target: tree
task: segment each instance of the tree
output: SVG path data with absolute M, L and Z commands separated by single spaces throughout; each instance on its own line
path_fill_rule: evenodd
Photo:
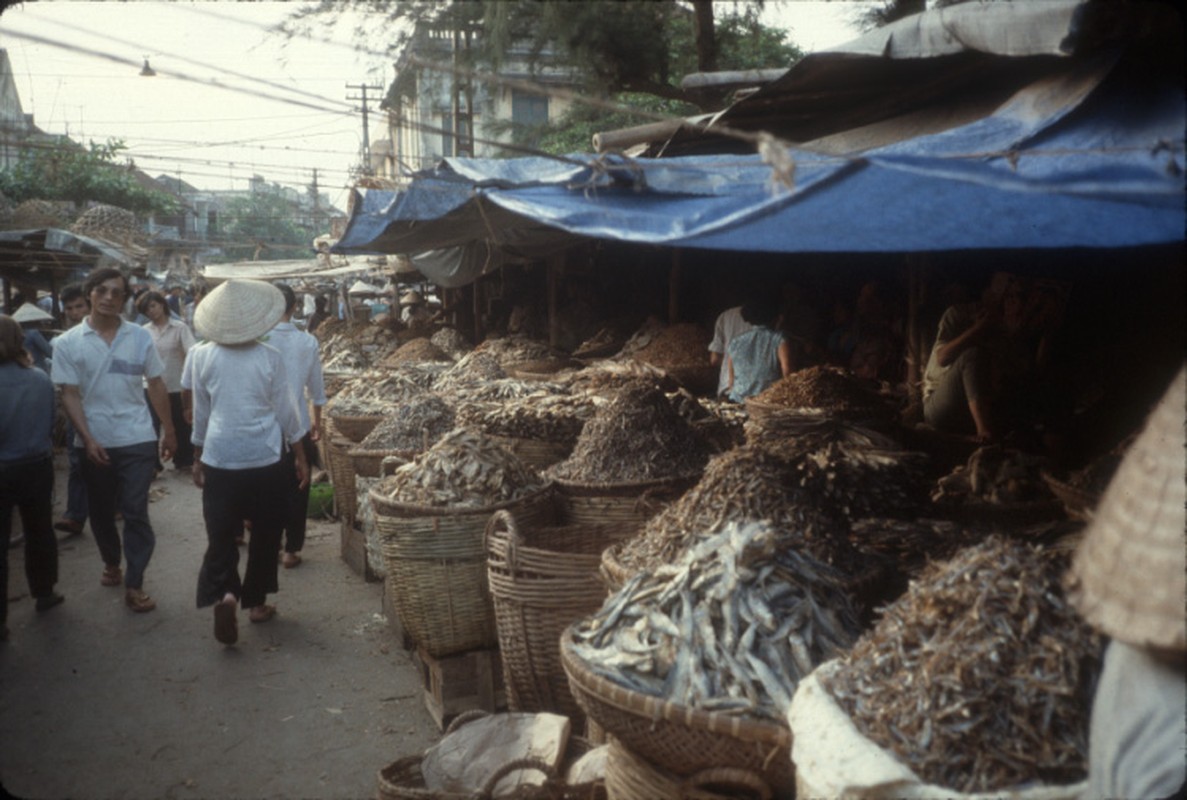
M 33 144 L 23 150 L 15 166 L 0 173 L 0 190 L 16 204 L 31 199 L 70 201 L 81 207 L 88 202 L 109 204 L 143 215 L 154 213 L 177 213 L 177 199 L 165 192 L 146 188 L 136 180 L 133 164 L 121 165 L 116 162 L 118 154 L 126 148 L 121 140 L 110 139 L 103 145 L 91 141 L 86 149 L 64 137 L 56 141 Z
M 231 198 L 220 214 L 217 229 L 213 234 L 226 242 L 222 248 L 229 260 L 273 260 L 299 257 L 312 251 L 312 240 L 317 233 L 301 222 L 298 209 L 280 194 L 266 190 L 252 192 L 249 196 Z

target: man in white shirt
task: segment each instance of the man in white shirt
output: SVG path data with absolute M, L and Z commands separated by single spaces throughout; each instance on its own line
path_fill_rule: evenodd
M 317 442 L 320 438 L 322 408 L 326 402 L 322 370 L 317 338 L 300 330 L 290 321 L 296 305 L 296 295 L 288 285 L 277 284 L 285 299 L 285 310 L 281 320 L 272 330 L 267 341 L 280 352 L 283 358 L 290 388 L 296 401 L 303 432 L 302 440 L 294 449 L 303 448 L 308 464 L 317 464 Z M 308 482 L 302 489 L 294 479 L 291 483 L 292 491 L 284 533 L 284 552 L 282 563 L 285 568 L 294 568 L 302 562 L 300 554 L 305 538 L 309 488 Z M 295 466 L 293 451 L 285 456 L 291 467 Z
M 738 336 L 754 328 L 754 326 L 744 320 L 741 313 L 742 305 L 726 309 L 718 315 L 715 325 L 713 338 L 708 346 L 710 357 L 710 366 L 720 366 L 717 396 L 721 397 L 728 391 L 730 380 L 727 365 L 723 355 L 727 352 L 729 343 Z
M 182 378 L 182 387 L 192 392 L 193 407 L 194 483 L 203 490 L 203 513 L 209 541 L 198 578 L 197 607 L 214 606 L 215 640 L 228 645 L 237 641 L 236 605 L 248 609 L 251 623 L 270 621 L 277 609 L 265 602 L 267 594 L 278 591 L 278 554 L 293 479 L 288 466 L 293 463 L 297 483 L 303 488 L 309 480 L 304 450 L 297 446 L 292 463 L 284 458 L 285 451 L 300 443 L 304 432 L 280 351 L 257 340 L 274 327 L 284 312 L 285 298 L 273 285 L 253 280 L 229 280 L 208 294 L 194 315 L 197 332 L 206 341 L 189 351 Z M 251 525 L 247 565 L 241 580 L 238 568 L 239 554 L 236 540 L 246 519 Z
M 163 423 L 159 447 L 161 460 L 169 460 L 176 449 L 176 435 L 169 412 L 168 396 L 161 376 L 164 368 L 148 331 L 122 319 L 120 312 L 131 289 L 125 276 L 117 269 L 104 268 L 93 271 L 83 286 L 92 310 L 86 320 L 56 338 L 52 371 L 53 382 L 62 385 L 63 408 L 75 431 L 73 446 L 86 450 L 80 466 L 87 491 L 91 527 L 105 565 L 101 583 L 107 586 L 125 585 L 125 605 L 137 612 L 153 611 L 156 603 L 142 589 L 145 572 L 155 546 L 155 535 L 148 516 L 148 494 L 158 455 L 158 444 L 144 392 Z M 117 506 L 124 519 L 122 549 L 127 568 L 126 575 L 121 572 L 121 539 L 114 520 Z

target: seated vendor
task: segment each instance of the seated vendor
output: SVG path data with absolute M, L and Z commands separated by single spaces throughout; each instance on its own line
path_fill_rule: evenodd
M 775 328 L 779 320 L 778 299 L 770 295 L 760 295 L 744 304 L 741 311 L 742 319 L 754 327 L 734 337 L 726 346 L 726 362 L 728 377 L 727 397 L 734 402 L 741 402 L 762 392 L 772 384 L 792 371 L 792 348 L 783 333 Z

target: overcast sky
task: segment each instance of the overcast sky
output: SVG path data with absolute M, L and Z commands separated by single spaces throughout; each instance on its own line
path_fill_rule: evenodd
M 0 17 L 0 47 L 7 48 L 24 110 L 47 132 L 68 134 L 77 141 L 123 139 L 138 166 L 153 176 L 168 173 L 203 189 L 243 189 L 254 172 L 282 185 L 307 186 L 317 168 L 319 184 L 338 208 L 344 209 L 349 167 L 358 163 L 363 131 L 357 92 L 346 85 L 386 86 L 393 74 L 387 57 L 352 46 L 350 26 L 325 27 L 311 40 L 288 42 L 267 31 L 298 7 L 294 2 L 42 2 L 9 7 Z M 857 35 L 850 24 L 854 2 L 767 1 L 764 19 L 789 29 L 793 40 L 808 51 L 834 46 Z M 138 75 L 146 57 L 157 75 L 151 78 Z M 376 139 L 378 117 L 372 116 L 371 134 Z

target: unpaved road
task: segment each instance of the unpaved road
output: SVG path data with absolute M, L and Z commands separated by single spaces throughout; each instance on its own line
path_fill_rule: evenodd
M 271 623 L 252 625 L 241 611 L 239 644 L 225 649 L 213 639 L 211 610 L 195 608 L 196 579 L 205 544 L 199 492 L 184 474 L 169 469 L 153 484 L 156 497 L 149 509 L 158 540 L 144 587 L 159 603 L 156 611 L 138 615 L 123 607 L 121 590 L 99 585 L 102 564 L 90 533 L 60 541 L 60 590 L 66 603 L 42 614 L 35 613 L 24 578 L 22 550 L 10 551 L 9 642 L 0 645 L 0 783 L 11 796 L 22 798 L 302 798 L 315 799 L 375 797 L 377 770 L 399 757 L 419 752 L 440 737 L 424 705 L 418 673 L 382 614 L 382 584 L 364 582 L 340 559 L 337 522 L 311 522 L 302 565 L 280 573 L 281 592 L 268 598 L 281 612 Z M 56 513 L 65 500 L 65 456 L 58 456 Z

